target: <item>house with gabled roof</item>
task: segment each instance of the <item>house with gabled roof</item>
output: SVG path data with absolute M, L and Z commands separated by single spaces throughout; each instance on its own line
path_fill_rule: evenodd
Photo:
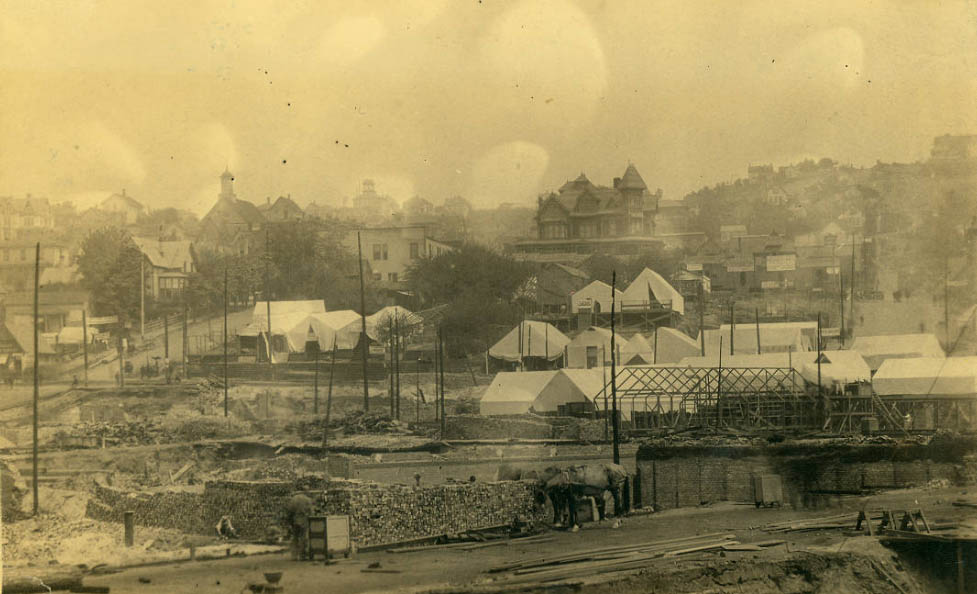
M 273 203 L 270 197 L 266 198 L 266 204 L 257 208 L 259 210 L 267 222 L 274 223 L 295 221 L 304 219 L 306 215 L 302 208 L 288 196 L 279 196 Z
M 173 300 L 181 296 L 186 288 L 189 275 L 196 271 L 191 243 L 187 240 L 166 241 L 149 238 L 133 237 L 133 241 L 144 257 L 145 290 L 147 295 L 159 300 Z
M 226 168 L 221 177 L 221 191 L 215 204 L 201 221 L 196 243 L 199 247 L 216 251 L 222 253 L 247 254 L 255 250 L 262 238 L 258 234 L 267 222 L 264 216 L 253 203 L 237 198 L 233 188 L 234 176 Z
M 661 189 L 651 192 L 634 164 L 629 163 L 623 175 L 614 179 L 612 187 L 594 185 L 583 172 L 575 179 L 564 183 L 557 191 L 538 197 L 536 218 L 537 238 L 514 242 L 513 247 L 517 253 L 538 255 L 537 259 L 545 258 L 547 254 L 587 254 L 597 252 L 626 255 L 634 255 L 653 247 L 684 245 L 701 239 L 704 234 L 687 231 L 688 209 L 684 201 L 663 201 Z

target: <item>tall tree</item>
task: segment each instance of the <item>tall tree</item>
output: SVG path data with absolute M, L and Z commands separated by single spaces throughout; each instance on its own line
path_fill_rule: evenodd
M 83 242 L 76 260 L 81 278 L 81 285 L 91 292 L 93 308 L 96 315 L 121 315 L 122 321 L 138 318 L 140 303 L 140 262 L 142 255 L 135 245 L 127 231 L 120 227 L 107 227 L 90 232 Z

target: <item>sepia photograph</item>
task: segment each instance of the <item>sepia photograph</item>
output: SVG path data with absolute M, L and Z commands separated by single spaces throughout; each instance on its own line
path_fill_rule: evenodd
M 3 593 L 671 594 L 958 594 L 977 592 L 977 0 L 928 0 L 360 0 L 0 0 L 0 550 Z

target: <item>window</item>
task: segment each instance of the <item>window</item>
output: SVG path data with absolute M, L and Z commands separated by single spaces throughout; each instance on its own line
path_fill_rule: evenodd
M 587 370 L 598 366 L 598 350 L 597 346 L 586 346 L 586 356 L 587 360 L 586 364 Z
M 419 246 L 415 241 L 410 244 L 410 259 L 417 259 L 419 256 Z
M 374 273 L 373 277 L 375 281 L 381 281 L 382 279 L 382 274 L 378 272 Z
M 396 272 L 392 272 L 388 273 L 388 281 L 393 282 L 397 282 L 398 280 L 398 273 Z
M 376 260 L 380 260 L 382 255 L 382 251 L 381 247 L 383 247 L 379 244 L 374 244 L 373 247 L 373 259 Z
M 382 259 L 387 261 L 388 257 L 388 248 L 387 244 L 382 244 Z

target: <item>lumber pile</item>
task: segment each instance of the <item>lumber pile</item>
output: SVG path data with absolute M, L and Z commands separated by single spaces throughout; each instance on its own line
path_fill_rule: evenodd
M 360 547 L 397 543 L 431 537 L 469 532 L 502 525 L 511 525 L 518 516 L 529 525 L 538 525 L 545 521 L 545 508 L 536 501 L 534 484 L 516 481 L 508 481 L 496 483 L 473 483 L 415 486 L 335 481 L 326 490 L 317 494 L 317 512 L 324 515 L 350 515 L 352 533 L 357 538 Z
M 487 573 L 500 574 L 492 583 L 503 585 L 552 582 L 601 574 L 637 569 L 647 565 L 657 559 L 664 559 L 692 553 L 723 550 L 737 550 L 737 546 L 743 546 L 735 540 L 733 534 L 714 533 L 710 534 L 587 550 L 583 552 L 522 560 L 490 568 Z
M 770 524 L 762 527 L 762 530 L 769 532 L 786 532 L 807 531 L 827 529 L 831 529 L 854 528 L 857 518 L 850 513 L 837 515 L 820 517 L 803 520 L 793 520 Z

